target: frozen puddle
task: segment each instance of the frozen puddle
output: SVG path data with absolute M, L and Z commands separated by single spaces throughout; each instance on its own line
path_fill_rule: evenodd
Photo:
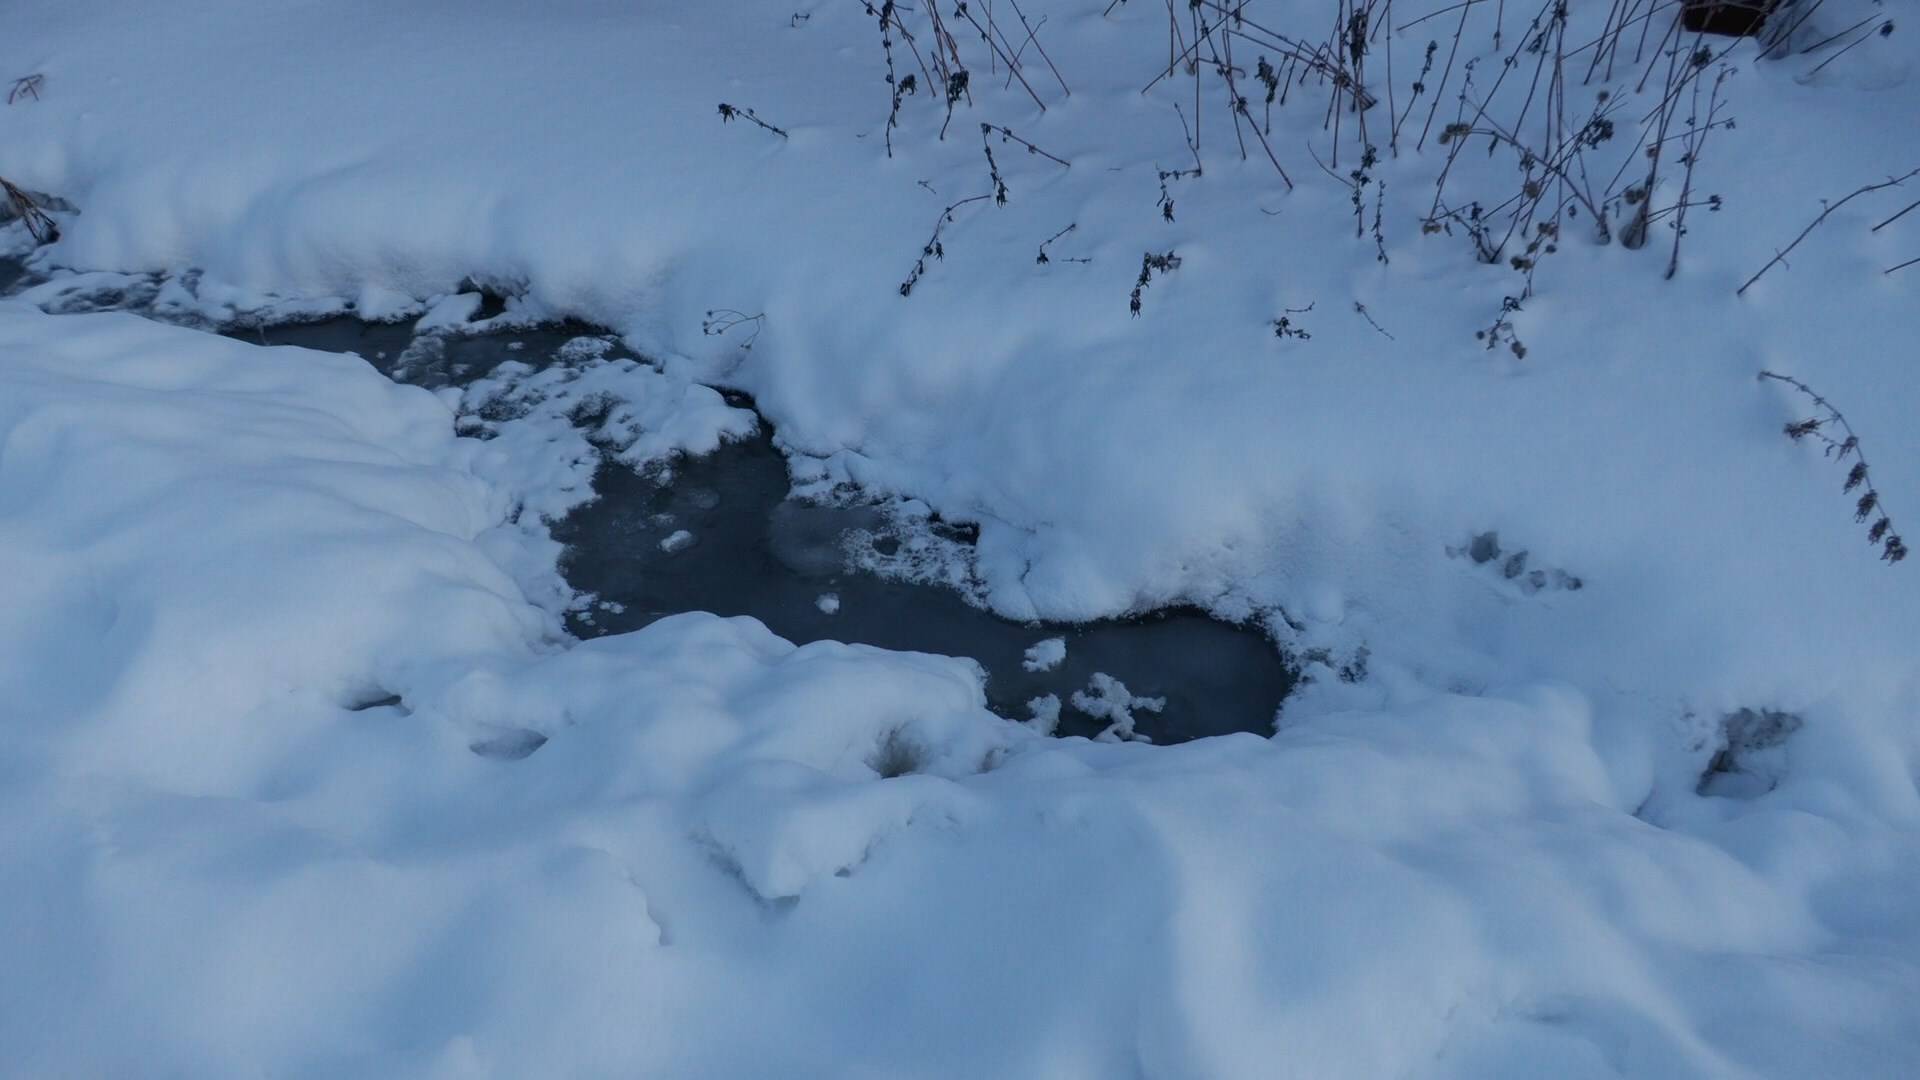
M 675 461 L 670 470 L 635 471 L 607 457 L 592 481 L 599 497 L 554 524 L 553 535 L 567 547 L 561 568 L 569 585 L 598 601 L 570 617 L 570 630 L 584 638 L 635 630 L 667 615 L 690 611 L 752 616 L 796 644 L 826 639 L 972 658 L 987 672 L 987 696 L 994 711 L 1067 735 L 1133 734 L 1162 744 L 1241 730 L 1267 734 L 1295 676 L 1261 628 L 1224 623 L 1192 608 L 1082 625 L 1019 624 L 991 615 L 949 588 L 905 581 L 856 568 L 848 554 L 856 546 L 885 557 L 905 540 L 877 508 L 829 506 L 791 499 L 788 467 L 762 422 L 761 433 L 705 456 Z M 479 335 L 437 335 L 416 339 L 410 324 L 334 320 L 228 331 L 233 338 L 359 354 L 395 379 L 432 388 L 468 385 L 511 360 L 543 368 L 565 342 L 599 330 L 573 324 Z M 475 750 L 510 759 L 534 750 L 509 738 Z M 925 523 L 950 543 L 966 543 L 970 530 Z

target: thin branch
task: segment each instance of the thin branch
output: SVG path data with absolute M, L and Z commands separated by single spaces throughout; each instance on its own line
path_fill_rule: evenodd
M 1037 37 L 1039 25 L 1029 23 L 1017 0 L 1010 0 L 1021 23 L 1028 33 L 1026 41 L 1034 45 L 1061 87 L 1064 95 L 1070 97 L 1072 92 Z M 1046 21 L 1044 15 L 1041 20 L 1042 26 Z M 1024 42 L 1020 51 L 1024 51 Z
M 1920 207 L 1920 200 L 1917 200 L 1873 227 L 1869 232 L 1877 232 L 1882 228 L 1915 209 Z
M 1861 187 L 1835 202 L 1827 205 L 1823 212 L 1804 228 L 1798 236 L 1785 249 L 1778 251 L 1771 260 L 1736 290 L 1736 295 L 1741 295 L 1774 266 L 1783 262 L 1788 254 L 1832 213 L 1857 196 L 1890 187 L 1898 186 L 1920 174 L 1920 167 L 1901 176 L 1890 178 L 1886 181 Z
M 44 86 L 45 78 L 43 74 L 36 73 L 18 78 L 13 81 L 7 97 L 8 106 L 29 98 L 36 101 L 40 100 L 40 90 Z

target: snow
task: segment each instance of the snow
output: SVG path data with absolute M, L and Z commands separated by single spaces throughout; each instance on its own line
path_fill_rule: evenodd
M 1062 704 L 1058 696 L 1053 694 L 1047 694 L 1028 700 L 1027 705 L 1030 715 L 1026 723 L 1041 735 L 1053 735 L 1057 730 Z
M 1070 700 L 1074 708 L 1093 717 L 1110 721 L 1109 726 L 1096 737 L 1103 741 L 1135 739 L 1135 710 L 1158 713 L 1166 707 L 1165 697 L 1133 695 L 1124 683 L 1103 672 L 1092 674 L 1087 690 L 1072 693 Z
M 841 607 L 841 600 L 838 594 L 833 592 L 821 593 L 816 599 L 815 605 L 818 610 L 824 614 L 830 615 L 837 614 Z
M 1042 640 L 1026 650 L 1023 660 L 1023 668 L 1030 672 L 1039 672 L 1050 671 L 1056 668 L 1065 660 L 1067 653 L 1066 640 L 1062 637 L 1055 637 Z
M 1438 150 L 1384 157 L 1386 263 L 1355 229 L 1347 188 L 1311 164 L 1333 150 L 1321 89 L 1273 113 L 1289 193 L 1256 147 L 1243 163 L 1218 99 L 1203 114 L 1204 177 L 1173 180 L 1174 221 L 1155 202 L 1160 170 L 1183 168 L 1184 75 L 1140 93 L 1166 60 L 1165 10 L 1073 0 L 1022 2 L 1073 94 L 980 70 L 944 141 L 938 92 L 907 98 L 889 158 L 879 30 L 858 4 L 653 9 L 211 1 L 187 11 L 80 2 L 9 13 L 0 76 L 45 72 L 40 100 L 0 107 L 0 174 L 78 207 L 34 265 L 56 276 L 0 309 L 0 816 L 0 1030 L 12 1069 L 42 1074 L 536 1074 L 1056 1076 L 1910 1075 L 1919 1059 L 1920 584 L 1874 557 L 1834 462 L 1780 435 L 1809 405 L 1760 370 L 1791 372 L 1847 411 L 1896 516 L 1920 502 L 1917 270 L 1885 274 L 1920 244 L 1910 185 L 1847 203 L 1742 297 L 1734 292 L 1828 202 L 1915 164 L 1920 62 L 1909 27 L 1850 51 L 1756 61 L 1746 45 L 1695 181 L 1726 206 L 1693 211 L 1675 279 L 1662 280 L 1669 232 L 1638 252 L 1567 235 L 1511 321 L 1527 357 L 1475 340 L 1522 280 L 1452 236 L 1421 236 Z M 901 560 L 1016 619 L 1091 620 L 1185 603 L 1268 625 L 1313 678 L 1284 708 L 1280 732 L 1156 748 L 1123 739 L 1143 699 L 1102 675 L 1070 700 L 1121 741 L 1048 740 L 1063 703 L 1037 698 L 1029 725 L 992 716 L 974 662 L 824 642 L 797 648 L 750 621 L 684 613 L 625 635 L 573 642 L 548 522 L 589 499 L 603 449 L 620 467 L 657 469 L 758 430 L 715 386 L 747 391 L 811 488 L 849 484 L 922 513 L 929 535 Z M 73 314 L 107 291 L 164 320 L 423 315 L 437 336 L 572 316 L 614 329 L 634 359 L 597 334 L 443 396 L 394 384 L 358 359 L 248 344 L 124 315 Z M 988 189 L 978 123 L 1007 124 L 1071 166 L 992 141 L 1010 196 L 959 207 L 910 297 L 898 289 L 945 205 Z M 1272 0 L 1255 17 L 1320 41 L 1329 12 L 1304 0 Z M 1424 45 L 1452 14 L 1392 37 L 1404 96 Z M 1509 166 L 1475 148 L 1460 160 L 1462 190 L 1494 192 Z M 1806 28 L 1808 45 L 1880 9 L 1834 0 Z M 1465 47 L 1485 88 L 1499 71 L 1481 4 Z M 757 335 L 702 333 L 706 311 L 764 313 Z M 1179 253 L 1127 314 L 1142 251 Z M 714 116 L 718 101 L 754 108 L 790 137 Z M 934 538 L 933 523 L 978 527 L 977 549 Z M 1582 41 L 1608 6 L 1574 3 Z M 1282 311 L 1312 337 L 1275 337 Z

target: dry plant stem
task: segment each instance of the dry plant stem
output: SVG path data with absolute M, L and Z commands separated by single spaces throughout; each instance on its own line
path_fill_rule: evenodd
M 1845 493 L 1861 490 L 1855 509 L 1855 521 L 1865 525 L 1872 518 L 1868 533 L 1869 543 L 1882 546 L 1882 559 L 1892 564 L 1903 560 L 1909 551 L 1899 534 L 1893 530 L 1893 523 L 1871 478 L 1871 471 L 1856 433 L 1840 410 L 1805 383 L 1793 377 L 1763 370 L 1758 378 L 1784 383 L 1809 399 L 1824 415 L 1787 424 L 1784 432 L 1795 441 L 1811 436 L 1824 444 L 1826 454 L 1841 462 L 1851 455 L 1855 460 L 1843 487 Z M 1837 425 L 1845 434 L 1845 439 L 1835 439 L 1820 428 L 1830 424 Z
M 1195 114 L 1193 118 L 1194 140 L 1196 151 L 1201 141 L 1202 113 L 1201 103 L 1202 95 L 1200 68 L 1197 59 L 1189 63 L 1193 72 L 1194 110 Z M 1190 7 L 1189 11 L 1195 39 L 1197 45 L 1201 37 L 1202 23 L 1198 7 Z
M 1187 62 L 1197 51 L 1201 43 L 1198 39 L 1191 44 L 1187 46 L 1176 56 L 1170 56 L 1168 65 L 1146 85 L 1141 88 L 1140 92 L 1143 96 L 1159 82 L 1173 74 L 1181 64 Z
M 1389 33 L 1386 54 L 1386 76 L 1388 99 L 1389 149 L 1391 154 L 1397 158 L 1397 125 L 1392 122 L 1397 113 L 1395 102 L 1393 71 L 1393 38 Z M 1386 0 L 1383 16 L 1374 28 L 1377 35 L 1380 31 L 1380 27 L 1390 25 L 1392 17 L 1392 0 Z
M 1373 318 L 1364 304 L 1357 301 L 1354 304 L 1354 309 L 1374 330 L 1391 341 L 1397 340 L 1394 336 L 1378 323 Z
M 752 109 L 734 106 L 726 103 L 719 103 L 718 110 L 724 122 L 729 122 L 737 117 L 745 119 L 765 130 L 784 139 L 790 137 L 786 131 L 759 118 Z
M 1293 190 L 1294 185 L 1285 169 L 1278 161 L 1265 134 L 1258 124 L 1254 124 L 1246 106 L 1246 99 L 1238 93 L 1231 53 L 1231 33 L 1221 34 L 1226 50 L 1224 60 L 1218 51 L 1214 53 L 1215 63 L 1224 76 L 1228 88 L 1230 111 L 1235 124 L 1236 137 L 1239 142 L 1243 161 L 1247 157 L 1240 122 L 1243 116 L 1261 145 L 1264 152 L 1289 190 Z M 1212 28 L 1208 28 L 1208 44 L 1212 50 Z M 1198 159 L 1196 148 L 1196 167 Z
M 963 67 L 959 58 L 957 42 L 946 28 L 940 15 L 937 3 L 926 3 L 926 7 L 931 25 L 932 40 L 930 48 L 936 73 L 940 76 L 940 85 L 944 87 L 950 83 L 956 68 Z
M 1608 42 L 1617 42 L 1618 37 L 1614 30 L 1615 21 L 1623 16 L 1621 5 L 1625 0 L 1612 0 L 1599 40 L 1601 46 L 1596 49 L 1583 80 L 1583 85 L 1589 84 L 1601 61 L 1609 53 Z
M 751 351 L 764 325 L 766 316 L 762 313 L 749 315 L 736 309 L 715 309 L 708 311 L 702 325 L 702 331 L 704 336 L 723 336 L 732 330 L 743 325 L 752 325 L 753 329 L 741 346 L 743 351 Z
M 1460 21 L 1453 39 L 1440 85 L 1435 91 L 1432 105 L 1420 138 L 1416 144 L 1416 151 L 1423 149 L 1425 139 L 1428 135 L 1443 93 L 1451 73 L 1470 8 L 1463 5 Z
M 1808 79 L 1856 47 L 1865 42 L 1880 32 L 1880 28 L 1874 28 L 1847 45 L 1807 73 Z M 1890 21 L 1882 26 L 1892 26 Z
M 1314 46 L 1271 29 L 1246 16 L 1242 4 L 1229 8 L 1217 0 L 1199 0 L 1199 6 L 1231 19 L 1234 24 L 1225 32 L 1239 36 L 1258 46 L 1273 48 L 1289 59 L 1304 65 L 1326 78 L 1337 80 L 1351 77 L 1334 58 L 1328 57 L 1325 46 Z M 1363 88 L 1355 87 L 1361 109 L 1370 109 L 1376 102 L 1375 98 Z M 1265 36 L 1269 40 L 1261 41 L 1248 32 Z
M 987 35 L 998 35 L 1004 43 L 1005 40 L 1004 34 L 999 31 L 993 13 L 993 0 L 984 0 L 987 15 L 986 30 L 983 32 Z M 997 74 L 997 65 L 994 57 L 989 56 L 989 75 Z M 1013 71 L 1009 67 L 1009 86 Z
M 45 78 L 43 74 L 37 73 L 14 79 L 7 98 L 8 105 L 30 98 L 36 101 L 40 100 L 40 90 L 44 86 Z
M 883 32 L 890 24 L 913 54 L 921 72 L 921 76 L 930 88 L 944 83 L 935 83 L 933 73 L 929 69 L 926 61 L 918 49 L 916 40 L 900 17 L 896 8 L 888 7 L 883 10 L 887 17 L 882 24 Z
M 1619 27 L 1567 52 L 1567 58 L 1576 57 L 1590 49 L 1599 48 L 1608 56 L 1609 68 L 1606 78 L 1611 80 L 1611 65 L 1618 52 L 1618 43 L 1627 29 L 1637 23 L 1642 28 L 1642 37 L 1636 49 L 1634 64 L 1640 63 L 1645 51 L 1645 36 L 1652 24 L 1653 17 L 1679 5 L 1682 0 L 1660 0 L 1646 12 L 1638 15 L 1629 14 Z M 1639 0 L 1634 0 L 1636 7 Z
M 1696 33 L 1693 45 L 1685 50 L 1676 47 L 1668 53 L 1668 68 L 1665 80 L 1666 91 L 1661 100 L 1642 120 L 1643 124 L 1658 118 L 1654 140 L 1647 146 L 1648 168 L 1640 189 L 1644 195 L 1634 220 L 1622 232 L 1622 244 L 1630 249 L 1638 249 L 1646 243 L 1652 208 L 1652 198 L 1657 184 L 1664 146 L 1669 141 L 1667 136 L 1676 113 L 1680 94 L 1691 85 L 1697 95 L 1697 79 L 1705 69 L 1704 63 L 1696 63 L 1693 58 L 1707 54 L 1702 45 L 1704 33 Z M 1650 64 L 1640 83 L 1643 87 L 1654 65 Z M 1676 20 L 1674 30 L 1680 26 Z
M 1181 120 L 1184 136 L 1194 161 L 1194 175 L 1200 175 L 1204 172 L 1198 148 L 1197 141 L 1187 123 L 1184 113 L 1181 109 L 1179 103 L 1175 102 L 1174 107 Z
M 0 190 L 24 223 L 30 235 L 37 244 L 46 244 L 59 238 L 59 227 L 29 194 L 0 176 Z
M 1007 126 L 982 123 L 983 134 L 991 132 L 1000 134 L 1004 140 L 1010 140 L 1024 146 L 1029 153 L 1044 157 L 1064 167 L 1071 167 L 1071 163 L 1046 151 L 1018 136 Z
M 1913 210 L 1920 207 L 1920 200 L 1917 200 L 1873 227 L 1870 231 L 1876 233 L 1882 228 L 1892 223 Z
M 1471 136 L 1485 136 L 1509 145 L 1522 154 L 1533 157 L 1538 165 L 1551 175 L 1567 183 L 1573 197 L 1597 220 L 1605 221 L 1589 192 L 1566 172 L 1567 163 L 1564 159 L 1569 148 L 1563 144 L 1559 152 L 1552 157 L 1539 155 L 1520 142 L 1512 135 L 1487 119 L 1485 127 L 1475 127 L 1459 136 L 1463 138 Z
M 952 221 L 955 211 L 963 206 L 992 198 L 992 193 L 965 198 L 947 206 L 938 217 L 930 238 L 923 247 L 921 254 L 908 275 L 899 286 L 899 295 L 907 298 L 926 270 L 925 259 L 930 256 L 938 260 L 945 258 L 941 237 L 945 225 Z
M 1797 30 L 1824 4 L 1825 0 L 1814 0 L 1801 13 L 1793 23 L 1778 31 L 1769 35 L 1761 52 L 1763 57 L 1786 45 Z
M 890 92 L 890 114 L 883 130 L 886 153 L 890 160 L 893 155 L 891 133 L 899 124 L 898 118 L 903 90 L 902 84 L 897 78 L 892 48 L 892 36 L 888 30 L 896 11 L 891 0 L 880 9 L 879 18 L 887 70 L 886 82 Z
M 1047 251 L 1048 246 L 1077 229 L 1077 223 L 1071 223 L 1040 243 L 1035 262 L 1041 265 L 1049 264 L 1052 260 Z M 1090 259 L 1069 259 L 1065 261 L 1084 263 L 1090 262 Z
M 1438 9 L 1404 24 L 1395 27 L 1396 32 L 1403 31 L 1411 28 L 1431 19 L 1457 10 L 1469 8 L 1475 4 L 1485 2 L 1485 0 L 1464 0 L 1464 2 Z
M 1862 19 L 1846 29 L 1825 38 L 1800 50 L 1798 55 L 1805 55 L 1815 51 L 1863 27 L 1882 16 L 1875 14 Z
M 1031 43 L 1042 58 L 1060 86 L 1064 95 L 1070 97 L 1072 92 L 1037 36 L 1038 25 L 1030 24 L 1017 0 L 1011 0 L 1011 4 L 1027 34 L 1026 42 L 1021 46 L 1023 52 L 1026 43 Z M 1042 23 L 1046 22 L 1043 16 Z
M 1234 125 L 1236 140 L 1243 162 L 1248 158 L 1241 123 L 1242 115 L 1239 96 L 1232 75 L 1231 38 L 1225 38 L 1226 44 L 1223 61 L 1221 51 L 1214 43 L 1212 35 L 1209 31 L 1208 42 L 1216 67 L 1224 73 L 1227 85 L 1229 112 Z
M 965 18 L 976 30 L 988 45 L 992 53 L 1005 63 L 1036 105 L 1044 113 L 1047 107 L 1009 55 L 973 15 L 964 1 L 956 4 L 956 13 Z
M 1708 134 L 1715 125 L 1713 119 L 1719 107 L 1719 98 L 1721 87 L 1727 77 L 1729 69 L 1723 68 L 1715 79 L 1707 108 L 1707 124 L 1697 124 L 1699 85 L 1698 79 L 1694 83 L 1694 103 L 1685 145 L 1683 183 L 1673 225 L 1674 237 L 1669 261 L 1664 277 L 1669 280 L 1676 276 L 1682 239 L 1685 233 L 1686 210 L 1691 206 L 1694 172 Z
M 1920 167 L 1898 177 L 1893 177 L 1883 182 L 1864 186 L 1855 190 L 1837 201 L 1830 204 L 1814 219 L 1800 233 L 1785 249 L 1778 251 L 1772 259 L 1735 291 L 1740 296 L 1774 266 L 1785 261 L 1786 256 L 1832 213 L 1856 197 L 1890 187 L 1898 186 L 1920 174 Z

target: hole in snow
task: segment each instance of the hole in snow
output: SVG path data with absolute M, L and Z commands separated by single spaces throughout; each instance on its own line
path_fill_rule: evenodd
M 396 694 L 390 694 L 377 689 L 349 702 L 345 707 L 348 711 L 360 712 L 383 708 L 394 708 L 406 713 L 402 698 Z
M 1786 742 L 1804 723 L 1799 715 L 1779 710 L 1743 708 L 1724 716 L 1721 729 L 1721 745 L 1702 774 L 1696 789 L 1698 794 L 1732 798 L 1752 799 L 1772 791 L 1786 774 Z
M 874 752 L 867 760 L 867 764 L 882 778 L 889 779 L 920 772 L 925 762 L 926 756 L 924 749 L 907 738 L 897 729 L 888 732 Z
M 468 748 L 476 755 L 493 760 L 514 761 L 525 759 L 550 741 L 546 735 L 530 729 L 513 729 L 502 733 L 472 742 Z

